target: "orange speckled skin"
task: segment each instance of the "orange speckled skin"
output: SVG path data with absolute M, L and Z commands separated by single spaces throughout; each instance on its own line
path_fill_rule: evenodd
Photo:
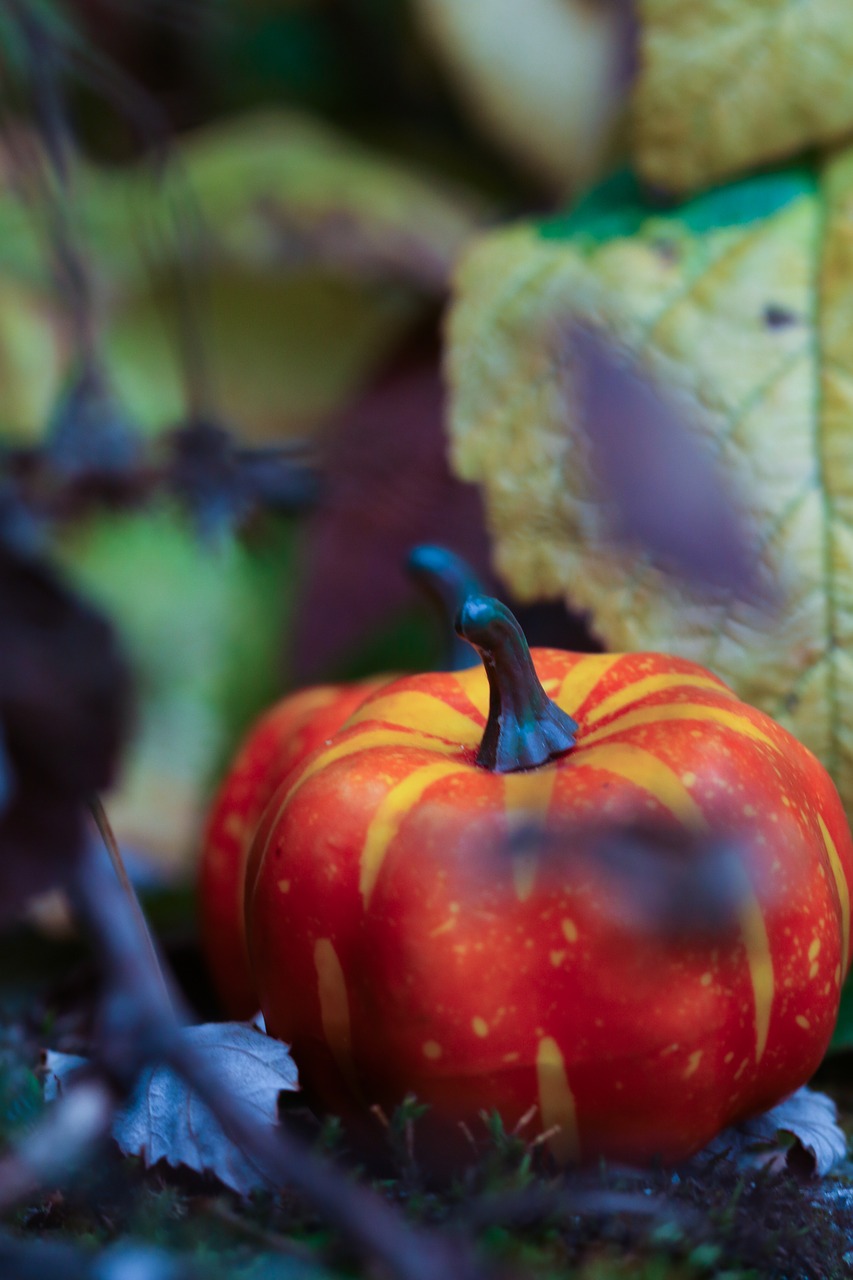
M 199 907 L 202 944 L 217 991 L 225 1009 L 235 1018 L 248 1018 L 257 1011 L 258 1004 L 245 941 L 243 902 L 243 889 L 251 840 L 261 816 L 277 787 L 306 756 L 332 736 L 381 680 L 368 680 L 348 685 L 328 685 L 301 690 L 280 700 L 256 722 L 242 745 L 229 772 L 217 792 L 206 824 L 199 870 Z
M 460 1119 L 476 1130 L 481 1109 L 498 1109 L 510 1127 L 535 1103 L 542 1129 L 560 1126 L 550 1143 L 558 1159 L 679 1160 L 698 1150 L 724 1126 L 773 1105 L 810 1078 L 828 1046 L 850 957 L 849 896 L 853 847 L 840 801 L 824 768 L 780 726 L 740 701 L 716 678 L 690 662 L 658 655 L 581 655 L 534 649 L 534 664 L 547 692 L 579 723 L 578 743 L 565 757 L 524 773 L 496 775 L 474 764 L 490 698 L 484 670 L 403 678 L 373 693 L 334 738 L 295 769 L 270 806 L 256 835 L 254 883 L 246 902 L 247 937 L 269 1032 L 291 1043 L 308 1099 L 358 1124 L 375 1102 L 388 1111 L 410 1091 L 432 1106 L 431 1132 L 451 1155 Z M 504 838 L 514 825 L 533 814 L 559 833 L 568 820 L 654 820 L 718 832 L 743 832 L 737 919 L 730 932 L 672 942 L 634 913 L 627 889 L 581 851 L 533 866 L 507 854 Z

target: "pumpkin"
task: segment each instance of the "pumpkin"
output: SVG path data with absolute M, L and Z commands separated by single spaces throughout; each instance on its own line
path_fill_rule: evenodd
M 258 822 L 273 794 L 300 762 L 337 730 L 368 695 L 391 678 L 387 675 L 350 683 L 328 684 L 300 690 L 281 699 L 253 725 L 214 798 L 204 830 L 198 882 L 200 940 L 217 993 L 224 1008 L 235 1018 L 250 1018 L 258 1006 L 246 945 L 244 923 L 244 891 L 250 847 Z M 425 545 L 412 549 L 407 562 L 408 573 L 437 609 L 447 636 L 447 665 L 455 669 L 470 665 L 471 648 L 458 639 L 451 622 L 467 596 L 479 590 L 478 580 L 467 562 L 444 547 Z
M 250 846 L 258 821 L 276 789 L 306 756 L 332 736 L 381 680 L 349 684 L 316 686 L 285 696 L 258 720 L 242 745 L 214 801 L 207 820 L 199 872 L 199 922 L 202 945 L 217 993 L 224 1007 L 236 1018 L 248 1018 L 256 1012 L 258 1004 L 246 947 L 243 917 L 243 892 Z
M 430 1106 L 434 1156 L 450 1158 L 462 1124 L 473 1126 L 482 1111 L 496 1109 L 511 1127 L 534 1105 L 557 1159 L 681 1160 L 702 1147 L 723 1127 L 772 1106 L 810 1078 L 828 1046 L 850 957 L 849 891 L 853 846 L 838 795 L 823 766 L 782 727 L 741 701 L 713 674 L 685 660 L 650 653 L 585 655 L 528 648 L 513 616 L 493 599 L 472 596 L 460 612 L 459 629 L 484 659 L 477 670 L 403 677 L 372 692 L 333 738 L 293 770 L 258 826 L 245 914 L 258 998 L 270 1032 L 290 1043 L 309 1102 L 345 1117 L 356 1131 L 374 1103 L 387 1111 L 410 1092 Z M 730 929 L 687 931 L 676 942 L 635 912 L 611 866 L 599 866 L 585 834 L 609 823 L 649 822 L 671 831 L 730 839 L 737 883 Z M 560 856 L 513 856 L 513 835 L 533 820 L 554 837 Z

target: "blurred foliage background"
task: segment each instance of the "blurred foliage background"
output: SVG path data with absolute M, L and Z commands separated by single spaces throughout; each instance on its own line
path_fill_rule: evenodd
M 610 301 L 593 303 L 620 344 L 634 340 L 619 311 L 627 278 L 638 297 L 669 297 L 683 250 L 685 300 L 697 325 L 704 282 L 692 277 L 762 217 L 770 234 L 802 191 L 781 175 L 771 209 L 753 172 L 800 156 L 816 209 L 825 207 L 824 158 L 853 131 L 849 25 L 842 0 L 791 10 L 782 0 L 722 9 L 675 0 L 252 0 L 8 0 L 0 12 L 3 103 L 0 172 L 0 427 L 7 463 L 51 513 L 46 527 L 63 568 L 116 619 L 134 664 L 137 726 L 111 806 L 122 840 L 179 879 L 188 877 L 210 788 L 250 718 L 278 692 L 309 681 L 432 664 L 440 652 L 434 623 L 403 577 L 402 558 L 415 541 L 438 538 L 469 557 L 481 574 L 503 570 L 502 592 L 529 605 L 523 619 L 532 642 L 595 646 L 589 623 L 547 600 L 573 593 L 560 574 L 510 570 L 547 545 L 528 455 L 554 460 L 536 430 L 560 409 L 565 359 L 524 310 L 538 288 L 562 325 L 557 242 L 584 268 L 593 241 L 614 240 Z M 785 360 L 803 319 L 781 308 L 765 263 L 710 316 L 733 349 L 747 350 L 743 316 Z M 635 351 L 639 367 L 713 405 L 700 352 L 724 352 L 721 343 L 683 342 L 661 362 L 654 332 Z M 606 619 L 633 559 L 585 572 L 581 599 L 611 644 Z M 520 408 L 525 440 L 507 443 L 497 428 L 511 379 L 507 349 L 533 397 Z M 276 450 L 290 478 L 271 503 L 262 452 L 251 478 L 234 449 Z M 139 474 L 181 451 L 181 475 L 142 498 Z M 113 473 L 108 502 L 79 500 L 92 460 Z M 736 420 L 738 368 L 726 362 L 713 380 Z M 737 482 L 748 499 L 761 450 L 745 442 Z M 460 438 L 470 428 L 486 441 L 483 466 L 465 459 Z M 233 446 L 173 434 L 202 426 L 228 430 Z M 448 419 L 453 419 L 456 472 L 481 481 L 484 493 L 454 476 L 448 463 Z M 500 506 L 524 472 L 518 525 Z M 821 249 L 810 250 L 807 295 L 820 292 Z M 501 268 L 460 272 L 459 260 L 490 262 L 490 245 Z M 31 452 L 46 441 L 52 479 L 46 481 Z M 461 298 L 454 329 L 445 324 L 453 279 Z M 776 387 L 767 414 L 798 409 Z M 493 283 L 507 294 L 497 317 L 485 303 Z M 841 219 L 844 165 L 831 169 Z M 600 190 L 599 180 L 628 169 L 634 178 Z M 73 502 L 58 499 L 57 475 L 72 483 Z M 561 524 L 552 558 L 570 557 Z M 660 643 L 654 630 L 631 637 L 632 645 Z M 719 201 L 700 193 L 731 179 Z M 506 222 L 521 225 L 516 240 L 501 239 Z M 821 585 L 837 601 L 840 578 Z
M 422 38 L 412 6 L 395 3 L 278 3 L 190 0 L 180 5 L 84 0 L 28 6 L 31 27 L 13 5 L 1 17 L 6 95 L 0 181 L 0 427 L 7 452 L 55 438 L 77 385 L 89 330 L 107 400 L 95 412 L 119 417 L 131 433 L 154 438 L 198 417 L 222 423 L 248 446 L 294 444 L 320 474 L 335 477 L 312 512 L 260 514 L 238 529 L 228 517 L 203 537 L 186 511 L 167 499 L 114 511 L 88 508 L 50 526 L 54 549 L 72 579 L 107 609 L 125 639 L 137 679 L 136 729 L 111 807 L 120 837 L 171 876 L 188 874 L 210 788 L 246 724 L 259 708 L 296 681 L 376 667 L 424 664 L 437 650 L 428 615 L 412 604 L 397 558 L 412 536 L 426 535 L 455 503 L 470 513 L 455 520 L 463 543 L 485 549 L 476 506 L 449 477 L 441 448 L 437 329 L 453 262 L 467 235 L 518 195 L 499 158 L 475 141 Z M 385 415 L 384 443 L 406 464 L 405 434 L 419 436 L 407 473 L 396 476 L 372 435 Z M 69 246 L 86 278 L 83 304 L 61 263 Z M 68 170 L 60 182 L 50 166 L 58 142 Z M 292 658 L 302 624 L 302 668 Z M 397 540 L 372 562 L 388 533 Z
M 853 29 L 846 0 L 729 5 L 677 0 L 19 0 L 0 4 L 0 529 L 8 483 L 25 497 L 52 560 L 116 625 L 132 664 L 136 720 L 108 808 L 135 874 L 181 891 L 155 904 L 158 925 L 176 904 L 183 936 L 201 823 L 212 791 L 240 736 L 261 706 L 301 683 L 430 666 L 441 659 L 442 635 L 403 574 L 404 553 L 417 541 L 440 540 L 463 554 L 519 611 L 531 642 L 590 648 L 597 644 L 660 645 L 660 599 L 676 599 L 661 648 L 726 636 L 704 597 L 683 610 L 683 583 L 652 577 L 648 616 L 623 589 L 635 583 L 636 551 L 600 554 L 595 468 L 586 468 L 583 406 L 565 398 L 567 323 L 596 319 L 635 369 L 700 401 L 699 441 L 759 407 L 757 430 L 724 438 L 750 515 L 750 545 L 762 548 L 780 506 L 773 467 L 815 490 L 819 512 L 803 536 L 802 575 L 824 621 L 797 611 L 792 660 L 803 673 L 832 670 L 831 699 L 789 688 L 789 667 L 768 695 L 799 732 L 830 719 L 842 735 L 853 778 L 853 736 L 846 731 L 850 675 L 829 621 L 844 614 L 853 559 L 830 555 L 833 466 L 843 481 L 849 451 L 818 457 L 830 435 L 817 356 L 791 394 L 769 376 L 846 339 L 853 217 L 844 143 L 853 131 Z M 748 679 L 773 676 L 760 626 L 784 647 L 783 628 L 765 614 L 747 635 Z M 637 1265 L 591 1260 L 584 1275 L 639 1274 Z M 743 1181 L 717 1196 L 727 1231 Z M 853 418 L 853 394 L 833 419 L 842 447 Z M 853 1045 L 853 999 L 839 1023 L 838 1048 Z M 796 453 L 781 435 L 792 423 L 809 444 Z M 657 503 L 672 472 L 650 484 L 647 507 Z M 8 962 L 17 984 L 22 962 L 18 949 Z
M 319 479 L 319 494 L 245 519 L 208 492 L 195 516 L 170 498 L 79 506 L 50 525 L 54 550 L 71 579 L 109 610 L 131 655 L 137 689 L 136 728 L 110 808 L 120 838 L 168 877 L 187 878 L 211 788 L 246 724 L 276 693 L 308 680 L 430 665 L 441 653 L 434 621 L 403 578 L 403 556 L 414 541 L 440 537 L 488 571 L 488 547 L 479 497 L 451 476 L 445 458 L 440 328 L 454 265 L 473 233 L 511 214 L 550 207 L 595 177 L 616 137 L 631 38 L 621 5 L 538 0 L 522 18 L 512 5 L 374 0 L 37 0 L 5 7 L 0 23 L 6 97 L 0 169 L 0 428 L 9 453 L 62 439 L 75 418 L 148 445 L 189 421 L 222 424 L 245 446 L 292 447 Z

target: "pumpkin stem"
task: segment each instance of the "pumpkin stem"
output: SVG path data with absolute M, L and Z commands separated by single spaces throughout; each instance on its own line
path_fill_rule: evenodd
M 576 722 L 547 696 L 537 676 L 526 640 L 519 624 L 508 608 L 494 598 L 480 595 L 468 597 L 457 615 L 456 630 L 479 654 L 484 664 L 490 687 L 489 715 L 477 759 L 478 764 L 494 772 L 503 773 L 538 767 L 568 751 L 575 744 Z
M 463 670 L 477 664 L 477 659 L 470 647 L 456 632 L 455 621 L 468 596 L 482 594 L 483 588 L 473 569 L 461 556 L 440 545 L 425 544 L 414 547 L 408 556 L 407 568 L 410 575 L 431 600 L 440 615 L 445 635 L 445 668 L 450 671 Z

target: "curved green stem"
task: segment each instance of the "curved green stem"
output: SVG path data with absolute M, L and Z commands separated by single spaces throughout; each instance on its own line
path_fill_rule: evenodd
M 477 650 L 484 664 L 490 687 L 489 715 L 477 759 L 478 764 L 494 772 L 503 773 L 538 767 L 568 751 L 574 744 L 578 726 L 574 720 L 547 696 L 537 676 L 526 640 L 519 624 L 508 608 L 494 598 L 480 595 L 468 597 L 458 613 L 456 631 Z

